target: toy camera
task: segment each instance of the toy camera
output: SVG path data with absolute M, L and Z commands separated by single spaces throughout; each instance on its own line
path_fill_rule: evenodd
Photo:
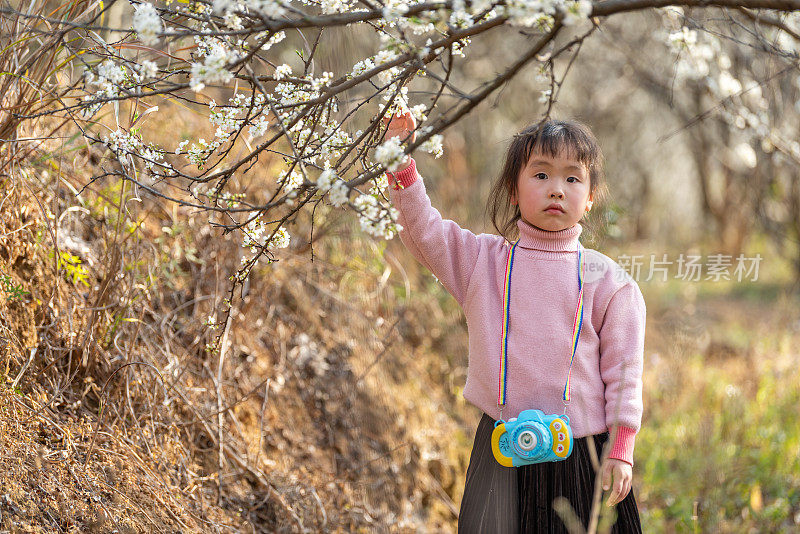
M 500 464 L 507 467 L 515 467 L 543 462 L 564 460 L 571 454 L 573 443 L 572 430 L 569 425 L 569 418 L 565 415 L 545 415 L 541 410 L 535 409 L 521 411 L 517 418 L 512 418 L 507 421 L 500 420 L 496 421 L 491 440 L 493 454 Z

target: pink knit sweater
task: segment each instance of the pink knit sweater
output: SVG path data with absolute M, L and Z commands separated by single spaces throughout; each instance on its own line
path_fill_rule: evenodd
M 398 173 L 389 173 L 390 199 L 399 212 L 400 238 L 412 255 L 433 273 L 464 310 L 469 333 L 469 353 L 467 379 L 463 394 L 465 399 L 497 420 L 501 411 L 497 404 L 504 278 L 510 243 L 501 236 L 485 233 L 477 235 L 448 220 L 433 208 L 413 157 L 408 168 Z M 584 309 L 583 324 L 571 376 L 571 402 L 567 411 L 576 438 L 619 428 L 610 456 L 633 464 L 634 439 L 641 425 L 643 352 L 646 312 L 645 303 L 637 283 L 612 259 L 596 251 L 585 248 Z M 543 231 L 522 220 L 517 223 L 520 234 L 512 272 L 509 324 L 507 401 L 502 418 L 516 417 L 523 409 L 537 408 L 547 413 L 564 413 L 562 395 L 569 366 L 573 320 L 577 301 L 577 247 L 582 228 L 579 224 L 558 232 Z

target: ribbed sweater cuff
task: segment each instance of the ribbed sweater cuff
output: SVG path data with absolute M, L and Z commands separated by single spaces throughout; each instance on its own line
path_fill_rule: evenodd
M 402 189 L 412 184 L 416 181 L 417 177 L 416 164 L 414 159 L 410 156 L 409 157 L 410 163 L 408 167 L 402 171 L 394 173 L 390 172 L 386 172 L 390 185 L 396 190 Z
M 624 426 L 619 426 L 618 429 L 616 439 L 608 457 L 622 460 L 633 466 L 633 453 L 636 434 L 636 430 L 632 428 Z

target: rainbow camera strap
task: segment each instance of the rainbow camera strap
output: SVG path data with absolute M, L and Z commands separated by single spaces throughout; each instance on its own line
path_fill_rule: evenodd
M 510 288 L 512 267 L 515 253 L 519 240 L 518 238 L 509 249 L 504 285 L 504 297 L 503 318 L 501 336 L 501 358 L 499 376 L 498 405 L 502 408 L 506 403 L 507 393 L 508 355 L 508 331 L 510 304 Z M 585 268 L 583 254 L 583 248 L 579 241 L 578 246 L 578 301 L 574 319 L 572 338 L 572 351 L 569 368 L 563 394 L 563 399 L 565 407 L 571 402 L 571 371 L 573 364 L 583 320 L 583 281 Z

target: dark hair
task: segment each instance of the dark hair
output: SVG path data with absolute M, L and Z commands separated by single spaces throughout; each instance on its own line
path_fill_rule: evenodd
M 544 120 L 527 127 L 514 136 L 506 154 L 502 171 L 495 181 L 490 192 L 487 206 L 494 226 L 500 234 L 510 240 L 509 235 L 516 235 L 517 222 L 521 217 L 519 205 L 511 204 L 511 196 L 517 192 L 517 183 L 520 172 L 527 164 L 532 153 L 537 153 L 553 157 L 565 156 L 575 159 L 587 167 L 590 178 L 590 190 L 593 194 L 594 204 L 598 203 L 606 192 L 603 171 L 603 156 L 597 140 L 587 125 L 575 121 L 565 120 Z M 593 226 L 589 221 L 588 226 Z

